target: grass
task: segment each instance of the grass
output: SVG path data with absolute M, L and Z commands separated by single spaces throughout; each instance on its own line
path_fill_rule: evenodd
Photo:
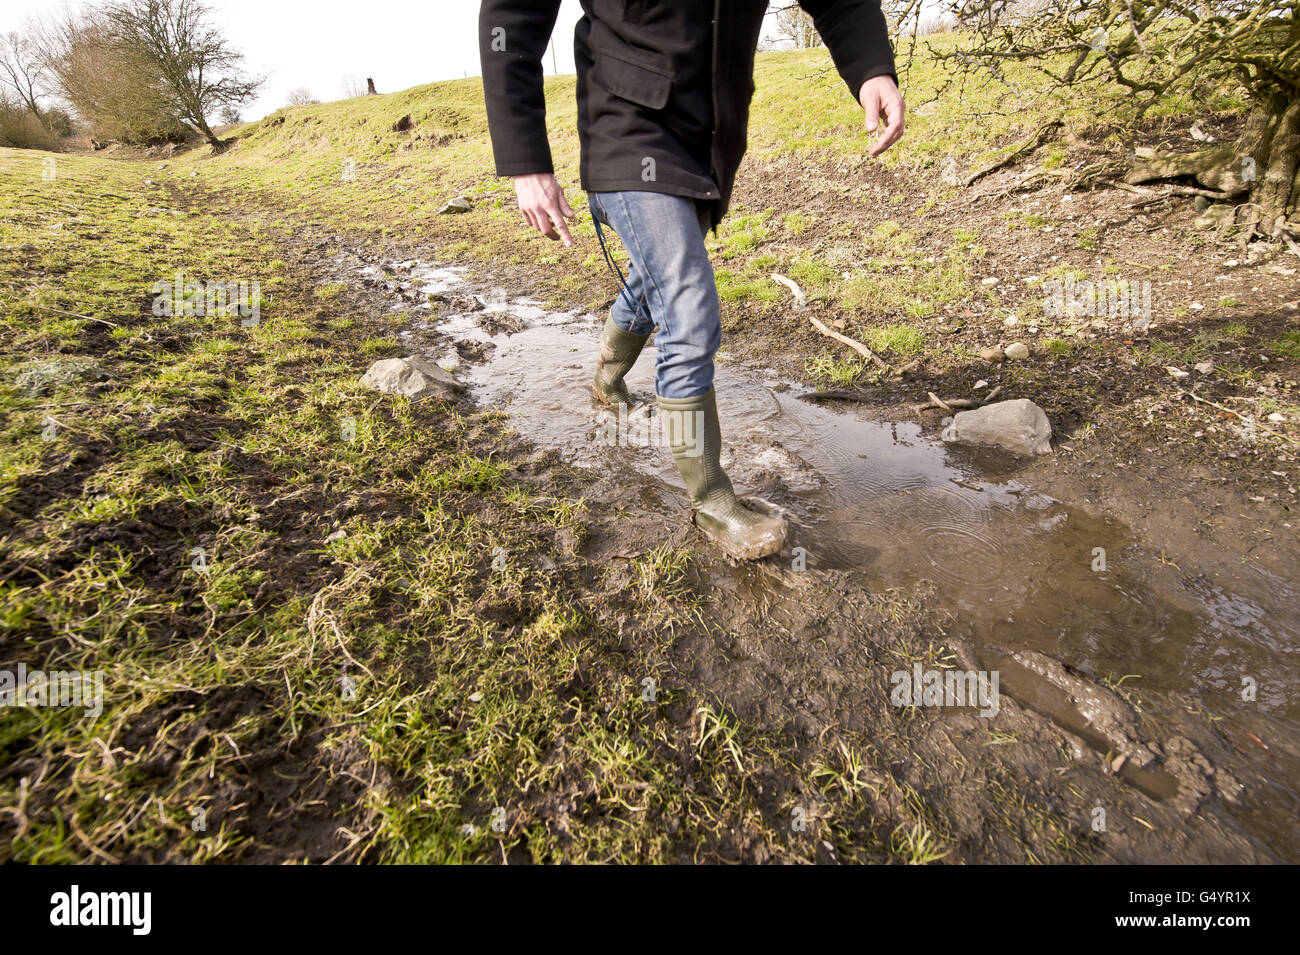
M 94 158 L 61 157 L 58 183 L 41 181 L 39 156 L 0 152 L 3 207 L 4 344 L 0 354 L 0 479 L 3 663 L 103 673 L 107 700 L 98 717 L 70 708 L 11 709 L 1 726 L 3 858 L 22 862 L 363 860 L 401 862 L 493 861 L 508 853 L 541 861 L 706 859 L 729 829 L 784 826 L 759 810 L 748 773 L 772 771 L 791 744 L 741 722 L 715 701 L 696 701 L 655 663 L 669 634 L 693 613 L 685 583 L 689 552 L 663 546 L 631 562 L 633 585 L 617 598 L 661 627 L 639 639 L 648 658 L 625 658 L 592 604 L 597 595 L 544 564 L 574 565 L 559 541 L 586 535 L 584 503 L 549 490 L 545 498 L 506 479 L 499 415 L 464 416 L 448 405 L 378 397 L 356 384 L 371 356 L 399 353 L 390 336 L 402 317 L 370 312 L 343 283 L 323 282 L 295 259 L 289 224 L 281 234 L 214 204 L 184 218 L 146 213 L 160 198 L 135 166 Z M 265 299 L 260 323 L 245 327 L 236 316 L 153 315 L 152 286 L 182 271 L 200 281 L 258 279 Z M 569 829 L 557 832 L 540 808 L 558 799 L 572 804 Z M 698 706 L 699 722 L 682 726 L 662 718 L 664 705 Z M 684 774 L 677 753 L 695 745 L 701 765 Z M 659 686 L 656 702 L 642 698 L 648 676 Z
M 246 216 L 247 193 L 144 184 L 139 164 L 61 156 L 57 183 L 40 180 L 40 156 L 0 150 L 1 262 L 0 431 L 0 665 L 103 673 L 106 700 L 98 716 L 72 708 L 13 708 L 0 725 L 2 859 L 29 863 L 306 861 L 443 862 L 718 861 L 735 858 L 735 832 L 780 861 L 814 861 L 819 843 L 790 830 L 791 801 L 763 796 L 768 780 L 809 778 L 827 784 L 819 805 L 842 860 L 942 859 L 927 839 L 891 843 L 890 821 L 862 801 L 898 788 L 884 760 L 831 734 L 810 747 L 786 727 L 755 725 L 682 679 L 666 654 L 679 631 L 706 626 L 691 581 L 692 550 L 663 544 L 616 565 L 591 567 L 574 554 L 588 533 L 588 505 L 551 480 L 542 491 L 512 480 L 502 415 L 376 395 L 357 383 L 371 359 L 402 353 L 392 336 L 409 322 L 320 271 L 298 244 L 298 220 Z M 156 284 L 181 274 L 184 282 L 258 282 L 261 317 L 245 325 L 238 314 L 155 314 Z M 834 268 L 807 256 L 787 267 L 810 285 L 834 282 Z M 758 270 L 736 276 L 759 297 L 786 293 Z M 848 382 L 861 368 L 829 358 L 827 374 Z M 904 348 L 909 336 L 884 325 L 880 335 Z M 759 218 L 734 235 L 757 235 Z M 164 204 L 187 215 L 150 214 Z
M 1285 333 L 1270 343 L 1271 349 L 1279 355 L 1291 359 L 1300 360 L 1300 330 L 1294 330 Z

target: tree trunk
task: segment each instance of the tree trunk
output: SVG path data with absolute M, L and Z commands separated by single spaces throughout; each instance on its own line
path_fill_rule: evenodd
M 214 153 L 222 152 L 225 148 L 225 144 L 215 133 L 210 127 L 205 119 L 201 119 L 197 125 L 206 142 L 210 145 Z
M 1277 122 L 1262 176 L 1252 198 L 1258 207 L 1260 229 L 1268 236 L 1274 236 L 1293 203 L 1293 191 L 1300 165 L 1300 97 L 1291 100 Z

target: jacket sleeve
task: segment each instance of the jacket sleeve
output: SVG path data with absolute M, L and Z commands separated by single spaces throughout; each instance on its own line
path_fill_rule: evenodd
M 479 28 L 480 52 L 486 109 L 497 174 L 501 177 L 554 172 L 547 134 L 542 61 L 558 16 L 561 0 L 483 0 L 480 7 Z
M 848 86 L 855 100 L 859 98 L 862 85 L 871 78 L 886 74 L 897 80 L 892 47 L 889 40 L 887 23 L 882 12 L 880 0 L 799 0 L 801 7 L 813 17 L 815 27 L 828 49 L 842 78 Z

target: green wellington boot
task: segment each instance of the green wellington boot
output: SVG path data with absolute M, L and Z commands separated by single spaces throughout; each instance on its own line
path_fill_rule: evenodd
M 621 403 L 631 408 L 632 400 L 623 378 L 632 367 L 650 335 L 638 335 L 624 331 L 609 317 L 606 322 L 600 342 L 598 362 L 592 389 L 596 399 L 603 404 L 616 407 Z
M 715 391 L 711 389 L 706 395 L 688 399 L 658 398 L 663 428 L 692 502 L 694 523 L 732 557 L 743 560 L 754 560 L 779 552 L 785 541 L 788 527 L 783 519 L 754 512 L 739 503 L 727 476 L 720 466 L 721 438 Z

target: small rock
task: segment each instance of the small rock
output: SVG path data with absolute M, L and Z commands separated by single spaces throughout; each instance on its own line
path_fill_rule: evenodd
M 1201 374 L 1210 374 L 1215 368 L 1214 362 L 1210 361 L 1205 361 L 1194 364 L 1194 370 Z
M 974 384 L 973 389 L 976 390 L 981 390 L 987 388 L 989 385 L 988 381 L 981 379 Z
M 1183 379 L 1189 377 L 1190 373 L 1182 369 L 1170 366 L 1167 366 L 1165 369 L 1174 379 Z
M 326 542 L 332 542 L 343 539 L 347 537 L 347 531 L 340 529 L 333 532 L 326 537 Z
M 980 349 L 979 356 L 982 360 L 995 363 L 999 363 L 1003 361 L 1005 356 L 1002 350 L 996 347 Z
M 471 212 L 473 208 L 471 201 L 466 196 L 457 196 L 450 201 L 438 210 L 439 214 L 459 214 Z
M 1285 416 L 1275 411 L 1267 416 L 1267 421 L 1274 423 L 1284 423 L 1286 420 Z
M 1029 357 L 1029 350 L 1027 345 L 1022 342 L 1013 342 L 1006 347 L 1005 354 L 1008 359 L 1017 360 L 1023 360 Z
M 1004 320 L 1004 326 L 1011 327 L 1019 324 L 1019 318 L 1015 315 L 1008 315 Z
M 955 187 L 960 185 L 960 181 L 957 164 L 954 158 L 948 157 L 943 165 L 941 173 L 941 180 L 944 185 Z
M 1023 398 L 992 403 L 974 410 L 957 412 L 951 426 L 944 431 L 943 440 L 955 443 L 999 447 L 1018 455 L 1033 456 L 1050 452 L 1051 425 L 1044 411 L 1032 401 Z
M 383 359 L 374 363 L 361 379 L 361 384 L 374 390 L 401 395 L 414 399 L 420 399 L 428 397 L 452 398 L 465 387 L 455 377 L 431 361 L 421 356 L 411 356 L 406 358 Z

